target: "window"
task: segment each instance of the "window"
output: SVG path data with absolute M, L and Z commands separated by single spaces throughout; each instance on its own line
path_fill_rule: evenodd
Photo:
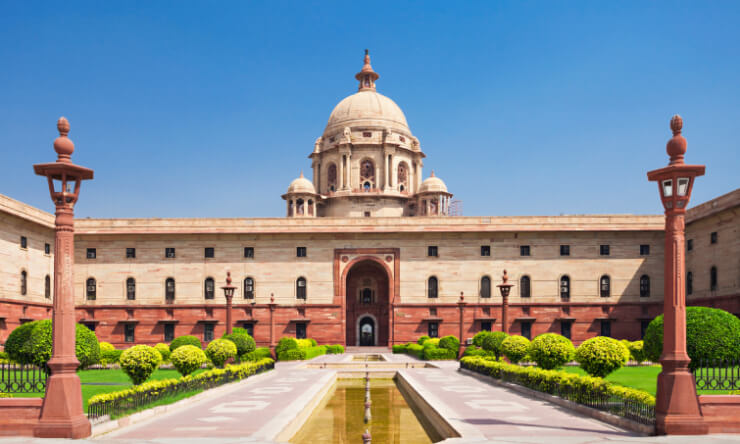
M 49 243 L 45 243 L 44 248 L 44 254 L 49 255 L 50 255 L 51 250 L 50 245 Z
M 254 337 L 254 323 L 252 322 L 244 322 L 242 328 L 244 328 L 250 336 Z
M 364 213 L 364 217 L 371 217 L 371 212 L 369 211 L 365 211 Z
M 570 296 L 570 280 L 569 276 L 565 275 L 560 278 L 560 297 L 563 299 L 568 299 Z
M 686 276 L 686 293 L 690 296 L 693 292 L 693 272 L 689 271 Z
M 482 257 L 490 257 L 491 253 L 490 246 L 486 245 L 480 247 L 481 253 L 480 253 Z
M 492 329 L 492 322 L 490 321 L 481 321 L 481 326 L 480 330 L 483 331 L 491 331 Z
M 710 235 L 710 243 L 712 244 L 716 244 L 717 242 L 718 236 L 717 232 L 711 232 Z
M 522 336 L 528 339 L 531 339 L 531 331 L 532 323 L 529 321 L 522 321 L 520 324 L 521 332 L 521 336 Z
M 96 249 L 94 248 L 87 248 L 86 253 L 86 258 L 89 259 L 96 259 Z
M 652 320 L 644 320 L 644 319 L 640 321 L 640 338 L 643 339 L 644 339 L 645 334 L 649 325 L 651 321 Z
M 529 298 L 531 295 L 531 283 L 530 277 L 525 275 L 520 278 L 520 297 L 523 298 Z
M 94 332 L 95 332 L 97 323 L 93 322 L 86 323 L 88 322 L 84 323 L 81 323 L 84 325 L 90 330 Z
M 528 245 L 524 245 L 520 246 L 520 256 L 530 256 L 530 246 Z
M 400 192 L 408 191 L 409 186 L 408 179 L 409 175 L 408 174 L 408 165 L 404 162 L 400 162 L 397 167 L 397 179 L 398 187 Z
M 486 276 L 481 277 L 480 286 L 480 297 L 483 298 L 490 298 L 491 296 L 491 282 L 490 277 Z
M 126 296 L 127 300 L 135 300 L 136 298 L 136 286 L 135 279 L 130 277 L 126 281 Z
M 215 283 L 213 278 L 209 277 L 205 279 L 204 286 L 204 295 L 205 299 L 211 299 L 211 300 L 215 298 Z
M 365 288 L 361 290 L 361 303 L 364 304 L 371 304 L 372 302 L 372 290 L 369 288 Z
M 131 259 L 136 258 L 136 249 L 134 248 L 126 248 L 126 258 Z
M 438 296 L 438 281 L 436 277 L 433 276 L 428 279 L 428 289 L 427 287 L 428 294 L 428 298 L 437 298 Z
M 175 248 L 170 247 L 165 249 L 165 257 L 168 258 L 175 258 Z
M 209 342 L 213 341 L 214 337 L 214 324 L 212 323 L 205 323 L 204 325 L 203 338 L 204 342 Z
M 296 339 L 306 339 L 307 337 L 307 327 L 306 323 L 302 322 L 297 322 L 295 328 L 296 326 Z
M 435 321 L 431 321 L 429 322 L 428 323 L 428 336 L 431 338 L 435 338 L 439 337 L 439 333 L 438 329 L 439 327 L 439 323 Z
M 215 251 L 214 247 L 206 247 L 204 253 L 204 257 L 207 258 L 214 258 L 215 256 Z
M 373 188 L 375 188 L 375 172 L 374 163 L 369 159 L 363 159 L 360 164 L 360 182 L 362 190 L 368 191 Z
M 609 297 L 610 295 L 610 277 L 607 275 L 603 275 L 600 279 L 600 296 L 603 297 Z
M 136 342 L 135 341 L 135 324 L 131 323 L 127 323 L 125 324 L 124 325 L 124 338 L 125 342 L 130 343 Z
M 44 294 L 46 299 L 50 299 L 51 297 L 51 289 L 50 276 L 46 274 L 45 279 L 45 287 Z
M 296 252 L 296 256 L 299 257 L 306 257 L 307 255 L 307 251 L 306 247 L 297 247 Z
M 600 245 L 600 255 L 603 256 L 609 256 L 610 254 L 610 246 L 608 245 Z
M 169 278 L 166 280 L 165 287 L 165 296 L 166 300 L 174 300 L 175 296 L 175 281 L 173 278 Z
M 687 242 L 687 251 L 692 251 L 693 249 L 693 239 L 688 239 Z
M 640 278 L 640 296 L 643 297 L 649 297 L 650 295 L 650 280 L 649 276 L 643 274 Z
M 296 282 L 296 298 L 305 300 L 307 299 L 306 280 L 304 277 L 299 277 Z
M 89 300 L 96 300 L 96 280 L 93 278 L 88 278 L 86 282 L 86 299 Z
M 28 247 L 27 238 L 28 237 L 22 236 L 20 238 L 20 246 L 22 249 L 26 249 Z
M 646 256 L 650 254 L 650 245 L 645 244 L 641 244 L 643 245 L 640 245 L 640 255 L 642 256 Z
M 251 277 L 247 277 L 244 281 L 244 298 L 247 299 L 253 299 L 255 298 L 254 289 L 254 279 Z
M 560 324 L 561 330 L 561 335 L 567 339 L 571 339 L 572 323 L 572 321 L 568 320 L 561 320 Z
M 24 269 L 23 271 L 22 269 L 21 274 L 20 289 L 21 295 L 26 295 L 27 293 L 27 273 Z
M 560 256 L 570 256 L 570 249 L 569 245 L 560 245 Z
M 601 321 L 600 319 L 600 336 L 611 337 L 611 320 L 606 319 L 602 319 Z
M 175 325 L 171 323 L 166 323 L 168 324 L 164 324 L 164 342 L 170 342 L 174 340 L 175 334 Z
M 436 246 L 428 246 L 428 257 L 438 257 L 438 247 Z
M 717 270 L 716 266 L 712 266 L 710 270 L 710 290 L 713 291 L 717 290 L 718 282 L 717 274 Z
M 254 258 L 254 248 L 252 247 L 244 247 L 244 257 L 247 258 Z
M 327 169 L 327 183 L 329 191 L 332 192 L 337 189 L 337 168 L 335 163 L 331 163 Z

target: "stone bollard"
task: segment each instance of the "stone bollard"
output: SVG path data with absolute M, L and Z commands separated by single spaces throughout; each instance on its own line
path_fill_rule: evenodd
M 366 432 L 362 435 L 363 443 L 364 444 L 371 444 L 371 435 L 369 431 L 369 430 L 366 429 Z
M 365 411 L 364 422 L 366 423 L 370 422 L 371 418 L 371 409 L 370 411 L 371 405 L 371 401 L 367 401 L 366 403 L 365 401 Z

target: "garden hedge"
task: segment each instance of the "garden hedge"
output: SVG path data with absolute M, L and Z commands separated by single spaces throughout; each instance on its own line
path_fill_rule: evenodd
M 432 339 L 427 335 L 423 335 L 417 340 L 417 344 L 419 345 L 423 345 L 426 340 Z
M 191 335 L 185 335 L 176 338 L 171 342 L 170 347 L 170 351 L 173 352 L 179 347 L 185 345 L 191 345 L 202 349 L 202 344 L 200 340 L 196 337 Z
M 506 333 L 499 331 L 495 332 L 490 332 L 490 334 L 485 335 L 482 342 L 482 348 L 487 351 L 493 353 L 497 359 L 501 356 L 503 352 L 502 345 L 503 340 L 508 336 Z
M 239 357 L 240 361 L 257 361 L 266 358 L 271 358 L 272 355 L 269 347 L 258 347 L 254 351 L 244 354 Z
M 628 347 L 630 353 L 631 359 L 639 364 L 640 364 L 648 359 L 644 350 L 644 342 L 641 340 L 637 341 L 629 342 Z
M 18 327 L 11 333 L 6 341 L 5 349 L 11 360 L 23 364 L 33 364 L 41 367 L 45 367 L 52 354 L 52 321 L 48 319 L 29 322 Z M 79 368 L 85 368 L 100 361 L 100 348 L 96 335 L 83 324 L 76 324 L 76 356 L 80 364 Z
M 134 385 L 138 385 L 146 381 L 159 366 L 162 361 L 162 356 L 152 347 L 144 345 L 137 345 L 123 351 L 119 360 L 122 369 L 129 377 L 132 381 Z
M 575 349 L 571 341 L 563 336 L 555 333 L 546 333 L 538 336 L 531 342 L 529 349 L 529 357 L 541 368 L 551 370 L 563 366 L 564 364 L 573 360 Z
M 207 357 L 212 361 L 214 365 L 220 368 L 223 367 L 226 361 L 237 356 L 237 347 L 232 341 L 225 339 L 215 339 L 208 344 L 205 351 Z
M 619 341 L 609 337 L 598 336 L 584 341 L 578 348 L 575 353 L 575 360 L 579 363 L 581 368 L 591 376 L 604 377 L 623 366 L 629 360 L 629 350 Z
M 170 355 L 170 359 L 173 365 L 181 375 L 186 376 L 194 372 L 207 362 L 207 358 L 203 350 L 198 347 L 191 345 L 184 345 L 179 347 Z
M 292 337 L 282 337 L 279 341 L 275 349 L 276 356 L 285 351 L 292 349 L 298 349 L 298 343 L 296 339 Z
M 398 354 L 405 353 L 407 348 L 410 343 L 405 343 L 407 344 L 397 344 L 392 346 L 392 353 L 394 354 Z
M 517 335 L 512 335 L 504 339 L 502 343 L 502 350 L 503 354 L 511 363 L 516 364 L 522 361 L 527 355 L 530 348 L 530 341 L 525 337 Z
M 457 353 L 449 349 L 445 348 L 431 347 L 423 348 L 423 359 L 428 360 L 453 360 L 457 358 Z
M 101 351 L 101 355 L 100 364 L 106 366 L 112 364 L 118 364 L 120 357 L 124 350 L 118 350 L 114 349 L 107 351 Z
M 245 333 L 234 333 L 230 334 L 223 334 L 222 339 L 233 341 L 237 349 L 237 355 L 240 356 L 244 354 L 252 352 L 256 349 L 256 343 L 252 337 Z
M 482 330 L 474 335 L 472 339 L 472 345 L 481 348 L 484 340 L 487 336 L 491 335 L 492 332 L 487 330 Z
M 343 354 L 345 350 L 343 345 L 339 344 L 334 344 L 336 345 L 327 345 L 326 348 L 326 353 L 329 354 Z
M 444 349 L 450 350 L 454 354 L 456 359 L 459 352 L 460 344 L 460 340 L 456 336 L 452 335 L 448 335 L 440 339 L 438 347 Z
M 163 343 L 159 343 L 154 346 L 154 347 L 160 354 L 162 358 L 162 362 L 169 362 L 169 360 L 171 353 L 169 346 L 169 345 Z
M 4 347 L 5 352 L 8 353 L 9 359 L 18 363 L 25 364 L 29 364 L 33 362 L 33 356 L 25 353 L 23 349 L 24 345 L 29 341 L 35 322 L 29 322 L 16 327 L 9 335 L 6 339 Z
M 313 358 L 327 353 L 326 346 L 310 346 L 308 347 L 302 347 L 291 349 L 286 350 L 278 354 L 278 360 L 283 361 L 312 359 Z

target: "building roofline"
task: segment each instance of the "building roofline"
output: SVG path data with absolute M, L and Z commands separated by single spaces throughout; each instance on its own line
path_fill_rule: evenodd
M 6 213 L 14 216 L 40 225 L 47 228 L 53 229 L 55 225 L 54 224 L 55 216 L 52 214 L 16 200 L 4 195 L 0 194 L 0 213 Z
M 739 188 L 725 194 L 698 205 L 687 210 L 686 222 L 691 223 L 728 209 L 740 206 L 740 188 Z

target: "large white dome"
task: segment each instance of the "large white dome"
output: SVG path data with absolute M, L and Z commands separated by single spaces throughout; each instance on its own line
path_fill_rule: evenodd
M 343 131 L 344 127 L 371 127 L 390 128 L 395 132 L 411 136 L 411 132 L 409 128 L 404 114 L 400 108 L 394 101 L 372 89 L 364 89 L 347 97 L 337 104 L 330 116 L 328 123 L 324 132 L 324 136 L 330 136 Z

